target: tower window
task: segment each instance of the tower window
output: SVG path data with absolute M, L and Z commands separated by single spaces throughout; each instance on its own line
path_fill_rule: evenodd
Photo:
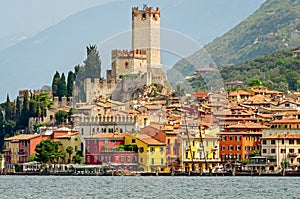
M 125 62 L 125 68 L 128 69 L 129 63 L 127 62 Z

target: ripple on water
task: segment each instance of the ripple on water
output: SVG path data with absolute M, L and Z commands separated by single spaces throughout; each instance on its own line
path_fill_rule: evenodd
M 132 198 L 204 198 L 247 198 L 299 198 L 298 194 L 300 183 L 300 179 L 296 177 L 203 177 L 165 177 L 159 176 L 143 177 L 139 176 L 129 177 L 123 177 L 109 176 L 107 177 L 93 176 L 5 176 L 0 176 L 0 187 L 1 199 L 12 198 Z

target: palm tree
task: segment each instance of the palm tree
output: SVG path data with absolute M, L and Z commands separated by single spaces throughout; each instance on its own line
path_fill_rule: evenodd
M 72 162 L 71 161 L 71 156 L 74 150 L 72 146 L 68 146 L 66 149 L 66 152 L 69 154 L 68 163 Z

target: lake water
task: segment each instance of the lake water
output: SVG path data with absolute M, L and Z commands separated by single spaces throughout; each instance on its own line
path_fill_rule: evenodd
M 256 198 L 300 198 L 300 177 L 240 177 L 236 176 L 222 177 L 192 177 L 186 176 L 182 177 L 176 176 L 163 177 L 157 176 L 146 177 L 140 176 L 113 176 L 109 177 L 105 176 L 0 176 L 0 199 L 11 198 L 103 198 L 202 198 L 206 199 L 211 198 L 245 198 L 249 199 Z

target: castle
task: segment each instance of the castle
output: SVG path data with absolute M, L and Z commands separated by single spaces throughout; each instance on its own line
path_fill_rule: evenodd
M 152 9 L 154 8 L 145 6 L 142 10 L 139 10 L 137 6 L 132 8 L 132 50 L 112 50 L 111 57 L 111 70 L 106 70 L 106 79 L 85 79 L 84 88 L 87 102 L 92 102 L 99 97 L 112 98 L 119 101 L 125 101 L 129 99 L 131 94 L 137 89 L 145 85 L 147 86 L 153 83 L 163 85 L 164 87 L 163 94 L 170 94 L 172 91 L 162 67 L 160 56 L 160 8 Z

